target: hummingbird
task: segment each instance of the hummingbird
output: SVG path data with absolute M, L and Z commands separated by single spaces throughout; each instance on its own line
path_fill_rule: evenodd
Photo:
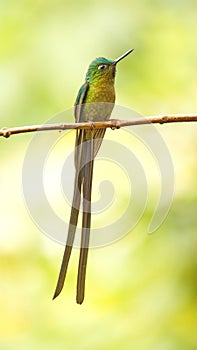
M 77 129 L 75 143 L 75 171 L 74 190 L 67 239 L 57 284 L 53 298 L 54 299 L 59 295 L 63 288 L 65 279 L 74 241 L 80 207 L 82 200 L 82 228 L 79 259 L 77 283 L 76 302 L 81 305 L 84 299 L 86 270 L 88 255 L 88 251 L 90 235 L 91 219 L 91 196 L 93 173 L 93 169 L 94 159 L 101 145 L 106 129 L 100 128 L 98 129 Z M 103 57 L 96 58 L 89 66 L 84 83 L 79 90 L 74 106 L 75 122 L 104 121 L 109 119 L 113 109 L 115 101 L 115 89 L 114 87 L 117 63 L 131 53 L 135 49 L 131 49 L 115 60 L 110 60 Z

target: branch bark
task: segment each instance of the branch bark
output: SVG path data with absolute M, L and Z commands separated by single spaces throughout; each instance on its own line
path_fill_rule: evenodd
M 163 124 L 167 123 L 184 122 L 197 122 L 197 114 L 190 114 L 186 115 L 178 114 L 176 115 L 167 115 L 151 116 L 142 118 L 138 118 L 126 120 L 112 119 L 108 121 L 100 122 L 94 122 L 72 123 L 68 123 L 48 124 L 28 126 L 16 127 L 11 128 L 3 127 L 0 131 L 0 136 L 7 138 L 13 135 L 24 133 L 37 132 L 51 130 L 58 130 L 60 131 L 70 129 L 86 129 L 105 128 L 118 129 L 122 127 L 128 126 L 149 124 L 154 123 Z

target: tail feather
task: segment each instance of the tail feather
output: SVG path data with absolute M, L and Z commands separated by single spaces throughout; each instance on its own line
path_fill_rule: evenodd
M 78 219 L 81 200 L 81 193 L 83 190 L 83 210 L 82 227 L 81 244 L 79 262 L 77 284 L 77 293 L 76 300 L 79 305 L 84 301 L 86 269 L 87 265 L 91 222 L 91 195 L 93 171 L 94 158 L 100 147 L 102 139 L 106 129 L 99 129 L 99 131 L 94 134 L 92 132 L 88 132 L 84 130 L 77 131 L 76 140 L 75 164 L 76 170 L 74 192 L 69 227 L 67 239 L 60 271 L 57 284 L 53 298 L 54 299 L 59 295 L 63 288 L 70 258 L 74 241 Z
M 76 170 L 74 188 L 74 192 L 72 205 L 70 219 L 67 239 L 63 257 L 61 266 L 59 274 L 58 280 L 53 298 L 54 299 L 59 295 L 63 288 L 66 276 L 68 265 L 70 258 L 74 241 L 77 224 L 81 199 L 82 177 L 82 173 L 81 168 L 82 164 L 83 146 L 84 134 L 84 130 L 76 131 L 75 153 L 75 166 Z
M 77 287 L 77 293 L 76 300 L 78 304 L 82 303 L 84 299 L 85 287 L 85 282 L 87 262 L 88 257 L 89 241 L 90 237 L 91 217 L 91 191 L 92 187 L 93 165 L 94 150 L 93 143 L 92 139 L 89 145 L 88 144 L 86 155 L 88 160 L 84 167 L 83 186 L 83 212 L 82 227 L 81 246 L 80 253 L 78 270 Z
M 75 183 L 75 187 L 72 205 L 71 212 L 69 227 L 67 239 L 63 257 L 61 266 L 59 274 L 58 280 L 53 298 L 54 299 L 59 295 L 64 285 L 64 283 L 67 271 L 69 261 L 72 250 L 72 248 L 74 241 L 77 224 L 81 199 L 81 179 L 78 178 L 77 174 L 76 173 Z

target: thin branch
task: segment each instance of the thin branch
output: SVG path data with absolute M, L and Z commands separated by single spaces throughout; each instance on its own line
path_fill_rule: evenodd
M 9 128 L 7 127 L 0 129 L 0 136 L 7 138 L 12 135 L 17 134 L 33 132 L 40 131 L 55 130 L 80 129 L 86 129 L 105 128 L 118 129 L 122 127 L 129 126 L 156 123 L 162 124 L 166 123 L 185 122 L 197 122 L 197 114 L 182 115 L 181 114 L 177 115 L 169 115 L 151 116 L 142 118 L 138 118 L 126 120 L 112 119 L 108 121 L 98 122 L 69 123 L 48 124 L 40 125 L 26 126 Z

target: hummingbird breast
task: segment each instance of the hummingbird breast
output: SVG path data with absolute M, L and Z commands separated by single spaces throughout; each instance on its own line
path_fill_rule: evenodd
M 87 93 L 86 99 L 86 103 L 84 107 L 85 117 L 86 120 L 97 121 L 104 121 L 109 119 L 113 109 L 115 101 L 115 93 L 114 84 L 108 82 L 104 82 L 101 84 L 90 84 L 89 89 Z

